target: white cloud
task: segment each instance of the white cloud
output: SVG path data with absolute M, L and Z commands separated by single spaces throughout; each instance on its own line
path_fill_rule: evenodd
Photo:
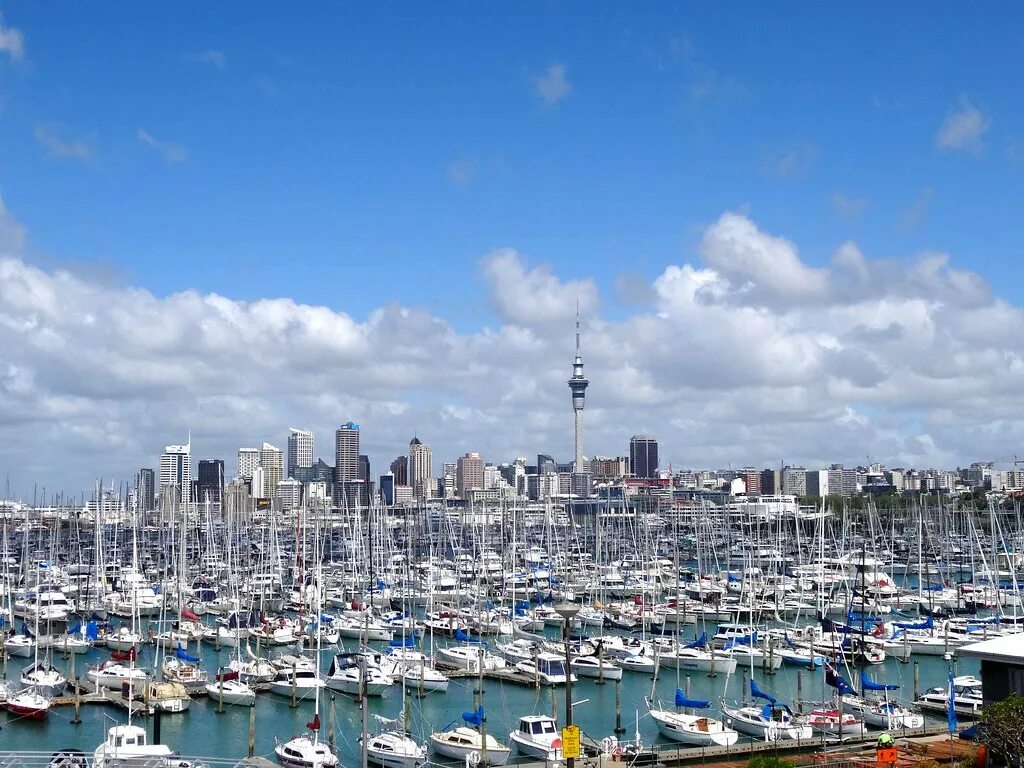
M 1018 396 L 1024 385 L 1024 311 L 994 295 L 980 276 L 957 267 L 945 254 L 926 253 L 903 260 L 875 260 L 848 242 L 818 266 L 807 263 L 790 240 L 765 232 L 748 216 L 728 212 L 707 227 L 700 245 L 701 263 L 670 263 L 650 285 L 650 303 L 610 318 L 598 314 L 599 293 L 592 279 L 569 280 L 509 249 L 492 253 L 481 262 L 484 287 L 502 319 L 495 327 L 455 328 L 433 313 L 389 303 L 360 320 L 340 308 L 313 306 L 280 297 L 248 302 L 192 290 L 160 298 L 141 287 L 113 286 L 66 271 L 36 267 L 23 256 L 25 230 L 0 206 L 0 469 L 23 483 L 78 491 L 99 477 L 126 479 L 140 466 L 153 466 L 163 445 L 192 436 L 197 455 L 225 457 L 231 473 L 236 448 L 265 439 L 279 443 L 289 425 L 313 427 L 319 453 L 330 460 L 331 431 L 350 418 L 362 424 L 363 447 L 380 471 L 417 433 L 435 448 L 435 464 L 475 449 L 496 462 L 543 452 L 564 458 L 571 452 L 572 418 L 566 381 L 573 348 L 573 317 L 578 299 L 584 316 L 584 354 L 590 385 L 586 415 L 586 453 L 622 454 L 631 433 L 650 429 L 660 438 L 666 466 L 772 465 L 781 458 L 815 467 L 830 461 L 856 462 L 869 453 L 880 461 L 924 466 L 1011 455 L 1024 436 Z
M 935 137 L 936 146 L 940 149 L 948 151 L 957 150 L 979 151 L 982 146 L 982 137 L 989 126 L 989 122 L 982 112 L 966 98 L 961 99 L 959 107 L 947 115 L 937 131 Z
M 158 152 L 168 164 L 179 164 L 185 162 L 188 158 L 188 150 L 183 145 L 167 141 L 159 140 L 145 130 L 140 128 L 137 132 L 137 137 L 140 142 Z
M 556 63 L 549 66 L 544 73 L 534 78 L 534 90 L 538 97 L 547 105 L 552 106 L 569 96 L 573 89 L 572 84 L 567 80 L 565 64 Z
M 89 161 L 95 158 L 95 150 L 91 144 L 81 140 L 67 139 L 61 136 L 60 128 L 52 123 L 38 124 L 34 131 L 35 139 L 46 149 L 48 154 L 55 157 Z
M 5 26 L 2 13 L 0 13 L 0 53 L 6 53 L 12 61 L 19 61 L 23 59 L 24 55 L 24 39 L 20 30 L 9 26 Z
M 566 321 L 574 316 L 578 305 L 582 313 L 589 313 L 597 305 L 597 288 L 592 280 L 563 282 L 545 266 L 539 266 L 528 269 L 521 255 L 513 249 L 501 249 L 488 256 L 484 262 L 484 274 L 490 286 L 493 300 L 501 316 L 508 321 L 525 326 L 534 326 Z
M 762 161 L 762 168 L 765 174 L 775 178 L 791 180 L 805 179 L 811 175 L 818 155 L 817 145 L 805 142 L 784 148 L 767 154 Z
M 194 52 L 185 54 L 185 60 L 190 63 L 197 63 L 210 65 L 219 69 L 223 69 L 226 66 L 227 60 L 226 54 L 221 51 L 214 49 L 209 49 L 199 52 Z
M 836 211 L 843 217 L 850 220 L 857 220 L 870 207 L 870 200 L 866 197 L 857 197 L 849 196 L 840 192 L 835 192 L 832 196 L 832 204 Z
M 447 169 L 447 175 L 450 182 L 458 186 L 465 186 L 470 184 L 475 180 L 477 171 L 477 164 L 475 160 L 471 158 L 461 158 L 448 165 Z

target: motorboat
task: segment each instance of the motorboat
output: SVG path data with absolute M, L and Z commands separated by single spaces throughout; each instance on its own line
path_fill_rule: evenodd
M 365 664 L 358 664 L 358 654 L 337 654 L 333 659 L 325 681 L 325 686 L 333 691 L 354 695 L 381 696 L 393 683 L 391 678 L 386 675 L 378 668 Z
M 154 766 L 167 765 L 168 760 L 174 754 L 168 745 L 158 744 L 148 744 L 146 729 L 132 725 L 118 725 L 109 729 L 105 741 L 94 751 L 93 768 L 150 768 Z
M 315 733 L 313 736 L 304 735 L 296 737 L 285 742 L 278 742 L 275 748 L 275 754 L 279 763 L 288 768 L 333 768 L 338 765 L 338 757 L 326 743 L 320 742 Z
M 509 747 L 501 743 L 490 734 L 485 736 L 476 728 L 467 725 L 457 727 L 448 731 L 432 733 L 430 737 L 431 748 L 440 755 L 464 763 L 468 757 L 471 761 L 475 753 L 480 763 L 486 760 L 488 765 L 503 765 L 507 762 L 511 752 Z
M 425 746 L 419 744 L 413 739 L 403 732 L 395 730 L 382 732 L 367 738 L 366 745 L 366 754 L 368 762 L 386 768 L 419 768 L 427 762 L 427 751 Z
M 570 668 L 577 676 L 590 678 L 616 681 L 622 679 L 623 672 L 622 668 L 611 661 L 594 656 L 575 656 L 570 663 Z
M 90 668 L 86 674 L 87 679 L 93 683 L 96 688 L 102 687 L 119 691 L 125 682 L 130 682 L 134 684 L 142 683 L 150 678 L 149 673 L 145 670 L 132 665 L 113 660 L 107 660 L 94 668 Z
M 215 680 L 206 685 L 206 691 L 211 700 L 229 705 L 246 706 L 254 706 L 256 701 L 256 692 L 248 685 L 239 679 L 239 674 L 229 669 L 221 669 L 216 676 Z
M 314 669 L 291 669 L 283 671 L 279 671 L 272 681 L 268 685 L 269 689 L 275 694 L 288 697 L 293 696 L 300 700 L 315 698 L 318 690 L 325 687 L 325 682 L 319 677 Z
M 546 761 L 556 761 L 562 759 L 560 731 L 554 718 L 542 715 L 528 715 L 520 718 L 518 728 L 509 734 L 509 739 L 521 755 Z
M 953 692 L 952 696 L 955 715 L 970 718 L 979 718 L 983 709 L 982 686 L 982 681 L 976 677 L 967 675 L 953 677 Z M 933 687 L 924 692 L 914 703 L 919 709 L 943 713 L 947 713 L 950 699 L 950 693 L 948 687 Z
M 192 700 L 186 687 L 180 683 L 174 682 L 160 682 L 150 681 L 145 688 L 145 699 L 150 707 L 164 713 L 180 713 L 188 710 Z
M 517 671 L 543 685 L 565 685 L 568 679 L 576 683 L 576 676 L 570 672 L 566 672 L 564 659 L 555 653 L 541 652 L 531 659 L 519 662 L 514 666 Z

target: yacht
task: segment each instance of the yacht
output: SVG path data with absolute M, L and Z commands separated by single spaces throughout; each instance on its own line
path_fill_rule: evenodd
M 239 673 L 228 669 L 220 669 L 214 681 L 206 685 L 206 691 L 211 700 L 220 703 L 242 706 L 255 706 L 256 692 L 248 685 L 239 679 Z
M 661 735 L 671 740 L 696 746 L 729 746 L 736 743 L 739 733 L 718 720 L 701 715 L 690 714 L 653 706 L 651 701 L 646 699 L 650 715 L 655 722 Z M 708 701 L 686 699 L 681 690 L 677 689 L 675 703 L 677 707 L 687 709 L 707 709 L 710 705 Z
M 517 671 L 543 685 L 565 685 L 568 679 L 575 683 L 577 678 L 574 674 L 566 672 L 564 659 L 555 653 L 541 652 L 531 659 L 519 662 L 514 666 Z
M 387 731 L 368 737 L 366 745 L 367 762 L 387 768 L 419 768 L 427 762 L 427 749 L 401 731 Z
M 279 742 L 274 749 L 278 761 L 287 768 L 333 768 L 338 765 L 338 757 L 333 753 L 328 745 L 319 741 L 315 734 L 312 736 L 304 735 L 296 737 L 286 742 Z
M 67 686 L 67 681 L 64 675 L 48 661 L 40 660 L 23 668 L 20 678 L 22 685 L 33 688 L 37 692 L 49 698 L 59 697 L 63 694 Z
M 160 744 L 148 745 L 146 729 L 132 725 L 118 725 L 109 729 L 105 741 L 94 751 L 93 768 L 151 768 L 155 766 L 166 765 L 173 753 L 168 746 Z
M 314 698 L 319 690 L 325 686 L 324 681 L 318 677 L 315 669 L 291 669 L 283 671 L 279 671 L 269 685 L 269 689 L 275 694 L 288 697 L 293 695 L 300 700 Z
M 727 723 L 741 733 L 766 741 L 801 740 L 814 738 L 812 728 L 798 719 L 787 705 L 767 704 L 762 707 L 746 706 L 735 708 L 723 707 L 723 713 L 726 717 Z
M 475 753 L 480 756 L 481 763 L 485 758 L 488 765 L 505 765 L 510 755 L 511 749 L 497 741 L 492 735 L 486 734 L 486 740 L 480 730 L 467 725 L 457 727 L 448 731 L 431 733 L 430 746 L 439 754 L 463 763 Z
M 981 680 L 973 676 L 958 676 L 953 678 L 953 702 L 956 715 L 971 718 L 976 718 L 980 717 L 983 705 Z M 924 692 L 915 702 L 919 709 L 944 713 L 948 712 L 950 696 L 948 687 L 933 687 Z
M 560 733 L 554 718 L 542 715 L 528 715 L 520 718 L 518 728 L 509 734 L 509 739 L 514 745 L 519 753 L 525 756 L 546 761 L 556 761 L 562 759 Z

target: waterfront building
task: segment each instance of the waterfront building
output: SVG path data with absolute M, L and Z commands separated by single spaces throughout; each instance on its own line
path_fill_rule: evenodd
M 287 478 L 279 481 L 276 485 L 276 495 L 280 500 L 282 510 L 287 511 L 299 507 L 301 502 L 302 487 L 302 483 L 294 478 Z
M 254 470 L 260 465 L 260 450 L 253 448 L 240 448 L 237 454 L 237 475 L 240 479 L 249 480 L 253 479 Z
M 359 425 L 350 421 L 339 427 L 336 432 L 335 451 L 336 462 L 335 467 L 335 482 L 342 483 L 359 480 L 359 448 L 360 438 Z
M 197 468 L 197 489 L 196 502 L 205 503 L 208 498 L 211 503 L 220 504 L 223 496 L 224 480 L 224 461 L 220 459 L 200 459 Z
M 152 511 L 155 507 L 155 492 L 156 474 L 153 468 L 141 468 L 137 474 L 136 479 L 136 494 L 138 509 L 143 512 L 147 512 Z
M 412 487 L 415 497 L 422 501 L 429 500 L 433 495 L 432 454 L 431 449 L 418 438 L 414 437 L 409 444 L 408 467 L 408 475 L 407 482 Z
M 469 490 L 483 488 L 484 461 L 479 453 L 469 452 L 458 459 L 456 467 L 456 490 L 460 498 L 465 498 Z
M 171 488 L 176 488 L 183 505 L 188 504 L 191 496 L 192 474 L 190 451 L 190 443 L 185 445 L 167 445 L 160 459 L 160 491 L 162 495 Z
M 265 498 L 272 498 L 276 492 L 279 482 L 284 479 L 283 466 L 283 455 L 281 450 L 264 441 L 260 451 L 260 465 L 264 474 L 264 484 Z
M 629 448 L 630 464 L 630 470 L 632 475 L 637 478 L 652 479 L 657 477 L 659 459 L 658 442 L 652 435 L 634 435 L 630 440 Z
M 287 465 L 288 477 L 295 477 L 296 470 L 300 468 L 311 468 L 313 463 L 313 432 L 294 428 L 289 428 L 287 448 Z
M 390 472 L 393 477 L 396 484 L 409 485 L 409 467 L 410 461 L 408 456 L 400 455 L 393 460 L 390 465 Z

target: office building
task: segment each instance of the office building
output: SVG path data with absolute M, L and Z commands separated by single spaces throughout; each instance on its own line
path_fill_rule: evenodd
M 294 428 L 289 428 L 287 451 L 287 467 L 288 477 L 295 477 L 297 468 L 311 468 L 313 463 L 313 432 Z
M 358 479 L 366 484 L 370 484 L 370 464 L 368 456 L 361 453 L 358 457 Z
M 340 426 L 336 432 L 335 453 L 336 462 L 335 467 L 335 481 L 339 483 L 345 483 L 359 480 L 359 446 L 360 440 L 359 425 L 350 421 Z
M 161 457 L 160 464 L 160 491 L 162 495 L 172 488 L 177 489 L 178 497 L 183 505 L 187 505 L 191 500 L 192 473 L 191 468 L 190 444 L 185 445 L 167 445 Z
M 659 459 L 658 444 L 656 438 L 648 435 L 636 435 L 631 438 L 629 447 L 630 465 L 631 474 L 636 478 L 652 479 L 657 476 Z
M 152 511 L 155 507 L 155 490 L 156 474 L 153 468 L 141 468 L 137 474 L 136 481 L 136 493 L 138 508 L 139 511 L 146 512 Z
M 409 444 L 408 469 L 408 484 L 412 487 L 415 498 L 422 501 L 429 500 L 434 494 L 434 487 L 432 471 L 432 450 L 418 438 L 414 437 Z
M 279 481 L 276 486 L 276 495 L 279 499 L 281 503 L 281 509 L 287 511 L 299 507 L 301 503 L 301 499 L 303 484 L 299 481 L 293 478 L 287 478 Z
M 403 455 L 395 458 L 390 465 L 390 472 L 393 477 L 395 484 L 404 485 L 409 485 L 409 458 Z
M 461 498 L 465 498 L 468 490 L 483 489 L 484 462 L 480 454 L 475 452 L 470 452 L 459 458 L 456 467 L 456 491 Z
M 197 503 L 205 503 L 208 499 L 211 503 L 220 504 L 223 497 L 224 481 L 224 461 L 219 459 L 200 459 L 197 468 L 197 492 L 196 499 Z
M 272 498 L 276 492 L 278 483 L 284 479 L 283 464 L 283 452 L 269 443 L 263 442 L 260 452 L 260 464 L 264 474 L 264 490 L 267 498 Z
M 238 477 L 244 480 L 251 480 L 255 469 L 259 466 L 260 460 L 260 450 L 253 448 L 240 448 L 237 455 Z

